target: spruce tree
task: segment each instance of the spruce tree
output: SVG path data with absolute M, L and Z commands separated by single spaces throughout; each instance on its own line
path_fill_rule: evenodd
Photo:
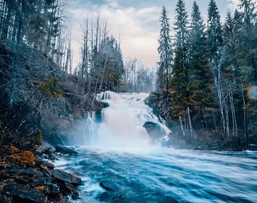
M 240 35 L 241 39 L 240 54 L 241 58 L 240 59 L 240 65 L 243 69 L 244 76 L 243 83 L 242 87 L 248 87 L 254 85 L 256 85 L 257 81 L 257 31 L 256 27 L 257 15 L 256 8 L 257 10 L 256 1 L 252 0 L 240 0 L 239 8 L 242 10 L 241 17 L 242 15 L 242 22 Z M 253 100 L 246 96 L 244 106 L 244 110 L 246 110 L 244 118 L 244 136 L 247 144 L 248 142 L 248 133 L 252 133 L 256 132 L 257 128 L 257 111 L 256 107 L 257 103 L 256 100 Z
M 239 8 L 240 7 L 243 11 L 242 16 L 242 30 L 241 34 L 243 42 L 244 42 L 241 50 L 244 53 L 245 65 L 249 66 L 253 70 L 248 74 L 252 76 L 249 80 L 250 85 L 255 84 L 257 81 L 257 59 L 256 61 L 257 53 L 257 45 L 256 47 L 257 39 L 256 27 L 257 14 L 256 9 L 256 5 L 255 1 L 251 0 L 240 0 Z
M 220 15 L 215 0 L 211 0 L 209 4 L 208 13 L 208 31 L 207 29 L 208 37 L 208 44 L 210 51 L 210 53 L 212 57 L 217 54 L 217 53 L 222 45 L 222 28 L 220 20 Z
M 161 28 L 159 42 L 159 46 L 158 50 L 160 58 L 158 73 L 158 90 L 162 90 L 166 88 L 167 92 L 169 89 L 170 78 L 172 61 L 173 60 L 172 55 L 173 55 L 172 51 L 172 47 L 170 33 L 170 28 L 169 19 L 167 15 L 168 13 L 165 7 L 163 7 L 163 8 L 160 20 L 161 24 Z
M 189 42 L 188 23 L 188 16 L 187 12 L 185 8 L 185 4 L 183 0 L 178 0 L 176 7 L 176 20 L 175 24 L 176 40 L 175 56 L 173 70 L 173 76 L 171 81 L 171 85 L 173 94 L 172 97 L 173 107 L 173 111 L 174 115 L 179 116 L 184 115 L 186 109 L 190 104 L 190 87 L 189 78 L 190 74 L 189 72 L 188 53 L 189 47 L 188 40 Z
M 190 87 L 192 90 L 191 102 L 195 111 L 201 111 L 201 115 L 197 112 L 202 118 L 204 112 L 210 105 L 212 101 L 212 93 L 211 89 L 213 80 L 213 77 L 211 69 L 209 65 L 207 50 L 207 37 L 206 37 L 204 21 L 202 17 L 200 12 L 199 7 L 195 1 L 193 7 L 193 11 L 191 16 L 192 22 L 191 22 L 189 39 L 190 41 L 190 49 L 189 53 L 190 59 Z
M 225 96 L 224 93 L 224 89 L 223 91 L 224 85 L 221 83 L 223 82 L 222 71 L 223 49 L 222 28 L 220 20 L 220 16 L 218 8 L 216 4 L 215 0 L 210 0 L 208 11 L 207 37 L 208 43 L 209 57 L 209 61 L 212 69 L 214 73 L 214 82 L 217 100 L 217 104 L 219 107 L 222 126 L 224 136 L 225 134 L 229 135 L 229 130 L 228 126 L 229 124 L 227 111 L 227 107 L 224 101 Z

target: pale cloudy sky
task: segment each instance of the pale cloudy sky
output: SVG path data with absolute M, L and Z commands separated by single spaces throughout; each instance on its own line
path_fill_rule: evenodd
M 72 31 L 72 46 L 74 54 L 74 66 L 80 61 L 80 48 L 81 30 L 80 25 L 86 17 L 95 16 L 99 15 L 107 20 L 112 34 L 115 38 L 121 39 L 121 44 L 124 60 L 131 58 L 137 58 L 149 67 L 155 67 L 159 59 L 157 51 L 160 26 L 159 20 L 162 6 L 165 5 L 169 13 L 171 27 L 173 27 L 175 12 L 175 7 L 177 0 L 67 0 L 67 6 L 70 26 Z M 223 22 L 227 11 L 232 9 L 238 4 L 239 0 L 216 0 Z M 203 16 L 207 17 L 207 12 L 209 0 L 196 0 L 200 7 Z M 194 0 L 185 0 L 185 1 L 189 15 L 190 15 L 192 6 Z

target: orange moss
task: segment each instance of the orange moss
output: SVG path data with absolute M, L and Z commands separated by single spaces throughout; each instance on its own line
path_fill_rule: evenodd
M 29 151 L 24 151 L 24 152 L 17 154 L 11 155 L 12 160 L 13 160 L 19 165 L 20 165 L 25 168 L 31 166 L 33 166 L 35 161 L 35 157 L 33 153 Z
M 38 191 L 39 191 L 43 192 L 45 188 L 44 186 L 38 186 L 34 188 Z
M 12 145 L 11 145 L 9 149 L 9 154 L 16 154 L 20 152 L 20 150 L 16 147 Z

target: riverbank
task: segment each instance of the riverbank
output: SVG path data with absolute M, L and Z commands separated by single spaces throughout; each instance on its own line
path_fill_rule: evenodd
M 169 94 L 161 93 L 152 93 L 144 102 L 153 109 L 153 113 L 158 116 L 164 119 L 168 128 L 171 130 L 168 140 L 163 143 L 164 146 L 171 146 L 175 148 L 181 149 L 200 150 L 206 150 L 229 151 L 241 151 L 248 150 L 257 151 L 257 138 L 254 133 L 248 135 L 248 143 L 243 131 L 239 129 L 238 136 L 224 136 L 219 125 L 217 121 L 213 121 L 211 115 L 208 121 L 199 120 L 199 121 L 196 120 L 192 121 L 193 129 L 191 130 L 188 122 L 184 121 L 185 117 L 181 121 L 173 115 L 172 110 L 172 103 L 170 97 L 172 96 Z M 213 123 L 217 123 L 217 126 L 213 127 Z M 194 125 L 195 123 L 198 127 L 194 129 Z M 195 118 L 191 118 L 192 120 Z
M 57 169 L 53 163 L 61 157 L 65 156 L 75 156 L 79 153 L 73 150 L 60 145 L 54 147 L 44 142 L 44 143 L 37 148 L 35 152 L 27 151 L 21 151 L 14 146 L 4 146 L 1 150 L 1 155 L 5 154 L 5 156 L 1 156 L 0 163 L 0 195 L 1 203 L 19 203 L 23 202 L 42 203 L 67 203 L 71 200 L 79 199 L 79 194 L 76 189 L 76 187 L 82 184 L 82 180 L 78 177 L 63 170 Z

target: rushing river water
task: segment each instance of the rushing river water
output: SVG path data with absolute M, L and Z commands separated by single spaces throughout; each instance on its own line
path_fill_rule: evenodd
M 157 122 L 162 126 L 164 130 L 168 135 L 169 131 L 161 121 L 161 119 L 151 114 L 151 109 L 142 103 L 146 95 L 116 95 L 110 92 L 106 95 L 101 95 L 111 106 L 104 111 L 104 120 L 97 127 L 92 139 L 92 142 L 86 146 L 75 147 L 79 154 L 77 157 L 68 157 L 58 162 L 57 166 L 73 172 L 80 176 L 84 182 L 83 186 L 79 187 L 81 199 L 77 202 L 87 202 L 91 203 L 98 202 L 158 203 L 183 202 L 202 203 L 219 202 L 257 203 L 257 152 L 243 152 L 239 153 L 229 152 L 214 152 L 179 150 L 161 147 L 158 143 L 153 144 L 150 140 L 145 129 L 141 127 L 145 121 L 150 121 Z M 108 192 L 98 184 L 104 180 L 109 182 L 110 187 L 115 190 Z

